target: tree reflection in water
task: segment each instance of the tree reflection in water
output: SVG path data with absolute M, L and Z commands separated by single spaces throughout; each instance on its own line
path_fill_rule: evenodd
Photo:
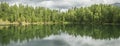
M 10 43 L 11 41 L 18 42 L 18 39 L 20 43 L 21 42 L 25 40 L 30 41 L 30 39 L 34 39 L 35 37 L 41 39 L 45 37 L 47 37 L 53 35 L 58 35 L 62 33 L 62 32 L 65 33 L 69 33 L 67 34 L 72 35 L 76 37 L 78 36 L 78 35 L 82 37 L 87 36 L 92 37 L 92 38 L 97 40 L 98 39 L 105 40 L 118 39 L 120 35 L 120 26 L 118 25 L 34 25 L 20 26 L 11 25 L 7 26 L 0 26 L 0 44 L 2 45 L 6 45 Z

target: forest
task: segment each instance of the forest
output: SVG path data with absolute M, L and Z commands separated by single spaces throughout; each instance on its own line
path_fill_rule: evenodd
M 110 24 L 108 23 L 113 24 L 119 24 L 120 22 L 120 7 L 106 4 L 96 4 L 88 7 L 84 7 L 76 8 L 77 7 L 72 8 L 65 12 L 61 12 L 60 10 L 52 10 L 48 8 L 40 7 L 34 7 L 26 5 L 27 6 L 25 6 L 21 4 L 17 5 L 13 5 L 11 6 L 7 3 L 1 3 L 0 6 L 0 23 L 4 22 L 9 23 L 15 23 L 15 22 L 20 24 L 24 22 L 25 23 L 67 23 L 82 24 L 102 24 L 106 23 Z

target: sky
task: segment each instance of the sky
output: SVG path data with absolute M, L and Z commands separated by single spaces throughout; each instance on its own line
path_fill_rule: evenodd
M 99 3 L 107 4 L 120 3 L 120 0 L 0 0 L 0 2 L 6 2 L 10 4 L 10 5 L 19 4 L 27 5 L 36 7 L 37 6 L 49 8 L 54 9 L 67 9 L 75 7 L 80 7 L 89 6 L 93 4 L 101 4 Z

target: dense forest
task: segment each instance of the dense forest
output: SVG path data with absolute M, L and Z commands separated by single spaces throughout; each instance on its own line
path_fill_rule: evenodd
M 13 5 L 11 6 L 7 3 L 1 3 L 0 6 L 0 20 L 1 24 L 3 22 L 12 23 L 16 22 L 17 23 L 24 23 L 22 22 L 27 23 L 66 23 L 64 22 L 69 23 L 74 23 L 89 24 L 97 23 L 98 24 L 111 23 L 115 24 L 116 23 L 120 23 L 120 7 L 115 6 L 106 4 L 96 4 L 89 7 L 88 7 L 72 8 L 65 12 L 60 12 L 60 10 L 52 10 L 47 8 L 39 7 L 34 7 L 26 5 L 27 6 L 25 6 L 21 4 L 17 5 Z

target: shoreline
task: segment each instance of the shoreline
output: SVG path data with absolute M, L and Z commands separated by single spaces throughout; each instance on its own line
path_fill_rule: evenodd
M 12 22 L 7 21 L 3 22 L 0 22 L 0 25 L 35 25 L 48 24 L 81 24 L 90 25 L 88 24 L 93 25 L 120 25 L 120 23 L 80 23 L 74 22 L 76 23 L 70 22 Z
M 36 24 L 34 25 L 46 24 L 70 24 L 70 22 L 0 22 L 0 25 L 29 25 L 34 24 L 32 25 Z

